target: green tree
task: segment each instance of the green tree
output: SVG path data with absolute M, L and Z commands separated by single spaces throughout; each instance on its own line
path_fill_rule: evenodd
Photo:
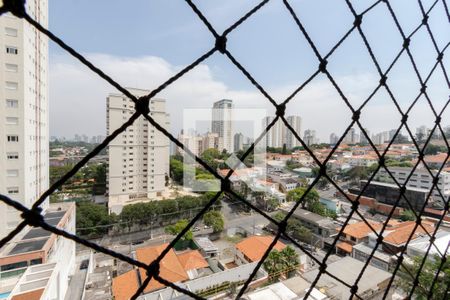
M 77 202 L 76 219 L 76 226 L 78 234 L 86 236 L 90 236 L 107 233 L 110 225 L 116 222 L 116 217 L 114 214 L 110 215 L 108 214 L 108 210 L 106 206 L 92 203 L 93 202 Z
M 185 219 L 181 219 L 183 220 L 180 220 L 176 223 L 172 225 L 170 225 L 165 228 L 165 232 L 172 235 L 177 235 L 182 232 L 182 230 L 188 225 L 189 221 Z M 188 230 L 184 235 L 181 240 L 188 241 L 193 239 L 193 234 L 191 230 Z
M 302 204 L 302 208 L 306 208 L 313 204 L 313 203 L 318 202 L 320 197 L 319 196 L 318 192 L 313 187 L 307 194 L 303 200 L 301 206 Z M 299 201 L 308 188 L 305 187 L 298 187 L 288 192 L 287 197 L 287 201 Z
M 296 161 L 292 159 L 288 159 L 286 162 L 286 168 L 290 170 L 293 170 L 294 169 L 303 167 L 303 165 L 297 161 Z
M 411 210 L 404 210 L 400 215 L 400 219 L 403 221 L 415 221 L 416 219 L 414 212 Z
M 435 283 L 434 284 L 431 297 L 429 297 L 428 293 L 432 286 L 436 273 L 439 269 L 441 262 L 441 258 L 437 255 L 432 258 L 428 258 L 425 262 L 419 276 L 419 285 L 415 288 L 414 293 L 415 299 L 421 300 L 430 299 L 446 299 L 449 295 L 447 289 L 450 284 L 450 260 L 447 259 L 443 265 Z M 416 276 L 423 260 L 423 256 L 415 256 L 411 264 L 401 266 L 400 271 L 397 277 L 397 282 L 400 288 L 406 292 L 408 292 L 412 289 L 414 282 L 410 274 Z M 405 269 L 409 269 L 409 272 Z
M 283 275 L 288 276 L 294 272 L 298 267 L 300 262 L 299 257 L 296 251 L 290 246 L 286 246 L 282 251 L 272 250 L 266 259 L 263 264 L 265 270 L 269 273 L 269 277 L 271 281 L 276 281 L 279 277 Z
M 213 227 L 212 228 L 214 233 L 215 233 L 223 231 L 224 227 L 224 218 L 221 212 L 213 210 L 206 212 L 203 216 L 203 221 L 205 225 Z

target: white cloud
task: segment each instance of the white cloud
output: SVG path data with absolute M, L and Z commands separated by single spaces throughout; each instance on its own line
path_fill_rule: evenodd
M 65 56 L 53 56 L 51 60 L 50 73 L 50 127 L 51 135 L 72 137 L 75 133 L 92 135 L 105 134 L 106 96 L 116 90 L 102 79 L 78 62 Z M 171 116 L 172 132 L 176 135 L 181 127 L 182 108 L 210 108 L 213 102 L 223 98 L 233 99 L 237 108 L 268 108 L 269 114 L 274 112 L 273 106 L 255 89 L 249 90 L 236 90 L 216 79 L 209 66 L 201 64 L 156 96 L 167 99 L 167 109 Z M 303 129 L 311 128 L 316 130 L 321 140 L 327 142 L 330 132 L 342 133 L 351 121 L 351 113 L 326 77 L 317 77 L 288 104 L 287 114 L 299 114 L 303 119 Z M 183 68 L 172 65 L 162 58 L 150 56 L 134 58 L 118 57 L 102 54 L 89 54 L 89 59 L 97 66 L 125 87 L 134 87 L 152 90 Z M 362 116 L 362 121 L 371 132 L 391 129 L 398 126 L 399 115 L 385 93 L 380 93 L 370 103 Z M 370 93 L 377 78 L 369 73 L 336 78 L 337 83 L 342 86 L 344 92 L 353 104 L 360 104 Z M 422 118 L 422 108 L 426 105 L 422 101 L 416 111 L 417 115 L 412 122 L 412 129 L 421 124 L 432 125 L 429 114 Z M 292 85 L 271 88 L 274 98 L 289 95 L 296 87 Z

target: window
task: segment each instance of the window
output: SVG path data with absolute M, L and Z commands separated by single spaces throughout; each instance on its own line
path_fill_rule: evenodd
M 9 108 L 18 108 L 18 100 L 10 99 L 6 99 L 6 107 Z
M 42 264 L 42 258 L 36 258 L 38 259 L 33 259 L 30 261 L 30 265 L 33 265 Z
M 5 70 L 8 72 L 12 72 L 17 73 L 18 71 L 18 65 L 16 64 L 5 63 Z
M 8 187 L 7 190 L 8 194 L 18 194 L 19 192 L 19 188 L 17 187 Z
M 6 53 L 9 54 L 13 54 L 17 55 L 18 53 L 18 49 L 16 47 L 10 46 L 6 46 Z
M 18 123 L 18 118 L 16 117 L 6 117 L 6 124 L 11 125 L 17 125 Z
M 6 84 L 6 89 L 13 90 L 17 90 L 18 88 L 18 84 L 17 82 L 13 82 L 7 81 Z
M 11 169 L 7 170 L 7 176 L 10 177 L 17 177 L 19 175 L 19 171 L 16 169 Z
M 17 37 L 17 33 L 18 33 L 17 29 L 8 27 L 5 27 L 5 35 L 15 37 Z
M 7 159 L 10 160 L 15 160 L 19 158 L 19 154 L 16 152 L 8 152 L 7 155 Z
M 8 135 L 7 137 L 7 141 L 10 142 L 18 142 L 19 140 L 18 136 L 16 135 Z

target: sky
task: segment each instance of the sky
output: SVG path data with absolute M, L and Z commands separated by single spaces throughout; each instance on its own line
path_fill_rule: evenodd
M 49 27 L 51 31 L 90 60 L 123 86 L 152 90 L 213 47 L 214 38 L 188 5 L 184 1 L 144 0 L 125 1 L 49 0 Z M 272 0 L 228 36 L 227 48 L 277 102 L 281 102 L 318 69 L 318 62 L 307 42 L 280 0 Z M 117 93 L 115 89 L 56 45 L 50 43 L 50 135 L 72 137 L 76 134 L 104 135 L 106 126 L 106 98 L 109 93 Z M 161 92 L 155 97 L 166 99 L 167 110 L 171 117 L 171 132 L 177 135 L 181 128 L 184 108 L 210 108 L 214 102 L 224 98 L 232 99 L 236 108 L 266 108 L 269 114 L 274 114 L 275 110 L 268 101 L 230 61 L 227 57 L 217 52 L 190 72 Z M 351 112 L 325 75 L 320 74 L 288 103 L 287 115 L 300 115 L 302 119 L 302 130 L 315 129 L 321 141 L 328 142 L 330 133 L 342 134 L 351 121 Z M 360 106 L 374 90 L 379 80 L 376 69 L 359 34 L 355 30 L 328 60 L 328 70 L 352 105 Z M 352 26 L 353 17 L 345 1 L 313 0 L 297 0 L 290 3 L 321 54 L 325 55 Z M 380 4 L 363 17 L 362 26 L 382 70 L 386 70 L 401 48 L 403 41 L 385 5 Z M 386 91 L 382 88 L 362 110 L 361 121 L 364 127 L 374 133 L 398 127 L 401 116 Z M 210 21 L 217 32 L 221 33 L 260 1 L 240 1 L 194 0 L 195 4 Z M 403 54 L 388 75 L 388 83 L 402 110 L 406 110 L 418 94 L 420 86 L 408 57 Z M 437 55 L 427 32 L 423 26 L 412 38 L 410 48 L 422 77 L 426 76 L 435 62 Z M 420 9 L 416 1 L 398 0 L 391 3 L 403 29 L 407 35 L 422 21 Z M 440 49 L 450 41 L 450 27 L 440 1 L 430 15 L 429 23 Z M 449 97 L 449 90 L 440 69 L 430 79 L 427 88 L 436 110 L 440 110 Z M 413 130 L 420 125 L 433 126 L 434 118 L 425 98 L 421 97 L 410 113 L 408 123 Z M 356 11 L 361 13 L 375 1 L 358 0 L 352 2 Z M 450 53 L 444 56 L 445 67 L 450 70 Z M 450 120 L 450 111 L 443 114 L 443 120 Z M 424 0 L 426 10 L 432 1 Z

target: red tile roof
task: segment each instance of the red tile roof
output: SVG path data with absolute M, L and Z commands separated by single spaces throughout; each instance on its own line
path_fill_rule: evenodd
M 200 253 L 198 250 L 193 250 L 178 254 L 178 258 L 181 264 L 186 271 L 194 269 L 199 269 L 208 267 L 209 265 L 208 263 Z
M 258 261 L 262 258 L 266 250 L 267 250 L 274 239 L 274 236 L 251 236 L 236 244 L 236 248 L 244 254 L 251 262 Z M 273 249 L 280 251 L 282 250 L 287 246 L 283 243 L 278 240 Z

